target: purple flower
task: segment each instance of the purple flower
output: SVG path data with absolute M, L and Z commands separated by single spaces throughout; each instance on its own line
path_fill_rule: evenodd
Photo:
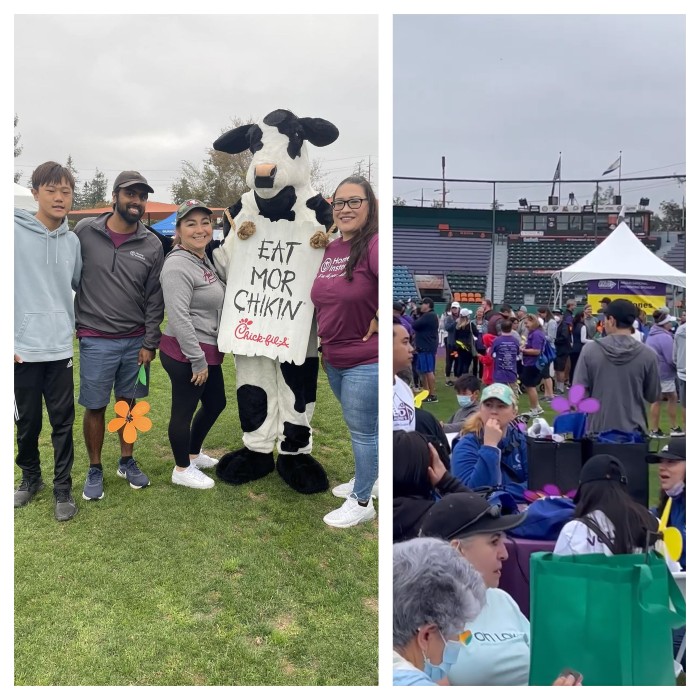
M 527 501 L 532 502 L 545 498 L 560 497 L 573 498 L 576 493 L 576 490 L 572 490 L 562 493 L 558 486 L 551 484 L 545 484 L 540 490 L 534 490 L 528 489 L 524 491 L 524 496 Z
M 551 407 L 558 414 L 579 412 L 588 414 L 600 411 L 600 402 L 594 398 L 584 398 L 586 388 L 582 385 L 572 385 L 569 390 L 567 397 L 557 396 L 551 402 Z

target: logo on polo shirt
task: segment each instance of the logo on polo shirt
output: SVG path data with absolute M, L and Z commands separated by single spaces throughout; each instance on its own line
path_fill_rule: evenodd
M 472 633 L 470 630 L 466 630 L 461 634 L 459 636 L 459 641 L 463 643 L 465 646 L 467 645 L 472 641 L 473 637 Z
M 130 251 L 130 255 L 139 259 L 143 261 L 145 261 L 145 256 L 140 253 L 136 251 Z

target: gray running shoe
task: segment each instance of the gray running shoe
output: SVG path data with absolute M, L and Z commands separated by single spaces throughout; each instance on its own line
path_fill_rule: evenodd
M 33 499 L 37 492 L 44 488 L 44 481 L 40 478 L 35 481 L 30 482 L 24 477 L 14 493 L 14 508 L 22 507 L 28 504 Z
M 94 467 L 90 467 L 88 472 L 82 496 L 84 500 L 99 500 L 104 497 L 103 482 L 103 472 L 101 469 Z
M 131 487 L 135 489 L 140 489 L 146 486 L 150 485 L 150 480 L 139 468 L 136 461 L 131 457 L 125 466 L 121 465 L 118 466 L 117 475 L 122 478 L 126 479 Z
M 66 521 L 72 519 L 77 512 L 77 507 L 69 489 L 55 491 L 55 518 L 59 521 Z

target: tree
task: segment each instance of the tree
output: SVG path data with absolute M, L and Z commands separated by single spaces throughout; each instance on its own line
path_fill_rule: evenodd
M 504 207 L 503 203 L 502 205 L 498 200 L 496 200 L 490 203 L 489 209 L 494 210 L 502 210 Z
M 662 227 L 660 230 L 673 231 L 685 231 L 685 212 L 684 207 L 680 205 L 673 200 L 668 201 L 662 201 L 659 206 L 660 215 L 658 218 Z
M 16 158 L 21 154 L 23 150 L 23 146 L 19 145 L 21 134 L 15 132 L 14 137 L 14 158 Z M 22 171 L 15 171 L 14 176 L 14 182 L 18 183 L 22 175 Z M 14 127 L 16 128 L 18 124 L 19 119 L 17 114 L 15 112 L 14 119 Z
M 80 195 L 81 209 L 89 209 L 101 207 L 108 205 L 107 196 L 108 183 L 105 174 L 96 168 L 95 175 L 91 180 L 84 183 Z
M 83 208 L 89 208 L 82 205 L 82 194 L 80 190 L 80 180 L 78 176 L 78 171 L 75 167 L 71 156 L 69 153 L 65 166 L 71 173 L 74 177 L 75 183 L 72 208 L 75 210 Z
M 395 196 L 393 199 L 393 205 L 396 206 L 406 206 L 406 200 L 399 196 Z
M 171 192 L 174 202 L 179 204 L 189 199 L 198 199 L 208 205 L 216 207 L 228 207 L 236 201 L 249 189 L 246 183 L 246 177 L 253 156 L 248 150 L 237 154 L 226 154 L 210 148 L 205 151 L 207 155 L 200 169 L 191 161 L 182 161 L 180 178 L 171 186 Z M 311 185 L 324 196 L 328 196 L 328 188 L 324 180 L 325 174 L 321 169 L 320 162 L 315 160 L 311 164 Z M 222 134 L 233 128 L 255 122 L 252 118 L 245 120 L 235 116 L 230 125 L 221 130 Z
M 595 206 L 597 201 L 598 206 L 607 205 L 612 205 L 614 200 L 615 192 L 614 187 L 611 185 L 607 186 L 605 190 L 601 191 L 600 185 L 597 185 L 593 195 L 592 205 Z

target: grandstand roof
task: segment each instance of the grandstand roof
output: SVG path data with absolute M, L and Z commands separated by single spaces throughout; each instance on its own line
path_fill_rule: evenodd
M 654 281 L 681 287 L 686 287 L 686 275 L 665 262 L 646 247 L 623 221 L 613 232 L 589 253 L 571 265 L 557 272 L 552 276 L 563 285 L 578 281 L 608 279 L 617 279 Z

